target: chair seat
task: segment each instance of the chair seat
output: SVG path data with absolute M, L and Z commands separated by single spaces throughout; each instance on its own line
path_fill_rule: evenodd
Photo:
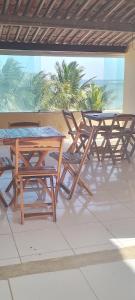
M 66 161 L 70 164 L 80 164 L 82 158 L 82 154 L 80 153 L 79 153 L 63 152 L 62 157 L 62 158 L 66 163 Z M 50 154 L 50 156 L 57 160 L 58 158 L 58 154 L 54 152 Z
M 117 138 L 122 138 L 124 136 L 128 136 L 129 134 L 129 137 L 132 133 L 130 130 L 124 129 L 123 130 L 111 132 L 106 132 L 102 133 L 102 136 L 104 136 L 110 139 Z
M 4 157 L 0 157 L 0 171 L 2 172 L 7 170 L 11 170 L 15 168 L 14 167 L 11 160 L 7 157 L 6 156 Z
M 19 168 L 18 173 L 18 175 L 23 176 L 34 177 L 37 176 L 35 177 L 45 176 L 43 177 L 48 176 L 55 176 L 57 173 L 56 169 L 54 167 L 48 166 L 42 166 L 44 167 L 39 166 L 41 167 L 37 167 L 31 168 L 33 167 L 26 168 L 22 168 L 24 167 Z
M 100 125 L 102 126 L 97 126 L 99 129 L 99 133 L 100 131 L 103 132 L 106 131 L 104 132 L 108 131 L 106 132 L 110 131 L 111 127 L 111 125 Z M 115 125 L 113 128 L 116 130 L 120 130 L 120 126 L 119 125 Z M 95 125 L 95 127 L 96 127 L 96 126 Z
M 70 134 L 76 135 L 77 131 L 75 130 L 70 130 L 69 129 L 68 134 L 72 135 Z

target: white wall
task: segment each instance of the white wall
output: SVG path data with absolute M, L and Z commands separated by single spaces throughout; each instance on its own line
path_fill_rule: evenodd
M 135 115 L 135 47 L 134 50 L 132 46 L 131 46 L 128 51 L 125 55 L 125 72 L 124 89 L 124 104 L 123 111 L 126 113 L 134 113 Z

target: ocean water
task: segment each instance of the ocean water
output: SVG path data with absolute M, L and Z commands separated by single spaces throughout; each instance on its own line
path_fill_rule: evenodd
M 105 108 L 105 109 L 110 110 L 122 110 L 123 104 L 123 100 L 124 84 L 124 80 L 94 80 L 94 83 L 100 86 L 105 86 L 108 93 L 108 103 Z

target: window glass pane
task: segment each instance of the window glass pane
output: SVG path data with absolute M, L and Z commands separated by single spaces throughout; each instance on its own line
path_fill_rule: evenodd
M 123 104 L 124 67 L 124 57 L 89 57 L 43 56 L 30 56 L 8 55 L 0 55 L 0 111 L 3 112 L 35 111 L 58 110 L 63 108 L 72 110 L 91 109 L 116 110 L 122 110 Z

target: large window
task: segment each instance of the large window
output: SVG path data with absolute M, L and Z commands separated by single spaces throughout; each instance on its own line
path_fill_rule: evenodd
M 3 112 L 42 111 L 66 109 L 76 110 L 87 109 L 121 110 L 123 105 L 123 93 L 124 71 L 124 57 L 82 57 L 48 56 L 34 56 L 2 55 L 0 57 L 0 111 Z

